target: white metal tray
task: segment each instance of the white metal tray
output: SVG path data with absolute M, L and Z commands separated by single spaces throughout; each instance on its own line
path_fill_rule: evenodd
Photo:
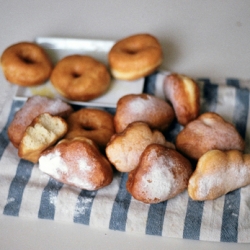
M 133 93 L 136 94 L 143 92 L 144 78 L 141 78 L 135 81 L 126 81 L 114 79 L 112 77 L 110 87 L 107 92 L 103 95 L 97 98 L 87 102 L 73 101 L 64 98 L 57 92 L 49 80 L 44 84 L 39 86 L 33 87 L 18 87 L 14 98 L 20 100 L 25 100 L 29 97 L 35 95 L 41 95 L 55 98 L 56 97 L 60 98 L 72 104 L 81 105 L 86 105 L 104 107 L 115 107 L 118 100 L 124 95 Z M 68 55 L 75 54 L 82 54 L 91 56 L 108 66 L 108 58 L 107 56 L 109 51 L 113 45 L 115 41 L 101 40 L 78 39 L 68 38 L 57 38 L 43 37 L 39 37 L 34 41 L 40 45 L 46 50 L 50 57 L 53 63 L 56 64 L 59 60 Z

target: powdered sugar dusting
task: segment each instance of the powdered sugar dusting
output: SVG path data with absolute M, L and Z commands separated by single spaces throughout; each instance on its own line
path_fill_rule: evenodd
M 87 161 L 84 157 L 73 158 L 73 165 L 72 162 L 68 163 L 62 158 L 60 151 L 56 150 L 55 151 L 41 156 L 39 160 L 39 169 L 43 172 L 64 183 L 71 184 L 82 189 L 93 190 L 95 189 L 95 184 L 91 180 L 93 168 Z
M 158 107 L 160 106 L 159 104 L 157 105 L 156 99 L 152 97 L 148 95 L 147 94 L 147 98 L 143 98 L 140 96 L 137 97 L 133 99 L 129 102 L 128 101 L 128 106 L 129 112 L 131 112 L 135 114 L 141 115 L 145 114 L 145 111 L 148 112 L 152 111 L 150 110 L 155 110 L 158 105 Z
M 40 96 L 34 96 L 30 98 L 29 98 L 27 102 L 24 105 L 20 112 L 16 113 L 16 120 L 20 125 L 24 126 L 28 126 L 32 120 L 40 114 L 46 112 L 50 113 L 51 115 L 55 115 L 69 109 L 71 107 L 70 106 L 59 99 L 50 99 L 46 97 Z
M 152 150 L 148 159 L 149 162 L 151 157 L 152 159 L 152 165 L 149 170 L 143 177 L 141 181 L 141 189 L 145 194 L 146 192 L 146 197 L 151 200 L 156 200 L 154 199 L 162 200 L 166 200 L 171 192 L 172 188 L 174 185 L 174 177 L 172 173 L 168 167 L 166 165 L 166 158 L 162 156 L 158 157 L 157 156 L 156 151 Z
M 81 187 L 88 190 L 92 190 L 96 188 L 95 187 L 94 183 L 90 181 L 90 177 L 92 176 L 93 167 L 87 163 L 86 158 L 82 158 L 77 160 L 76 164 L 78 168 L 80 174 L 77 174 L 78 171 L 75 173 L 72 172 L 70 176 L 69 175 L 68 180 L 70 183 L 74 183 L 77 186 L 83 186 Z
M 80 215 L 84 215 L 86 211 L 90 210 L 89 209 L 89 205 L 93 202 L 93 198 L 85 197 L 81 197 L 81 199 L 78 199 L 76 204 L 75 213 L 75 217 L 79 217 Z
M 59 179 L 62 173 L 63 174 L 68 174 L 68 168 L 66 164 L 62 158 L 61 157 L 61 153 L 57 150 L 54 152 L 50 153 L 46 155 L 42 155 L 39 159 L 39 169 L 43 172 L 57 179 Z
M 238 159 L 226 161 L 226 153 L 220 151 L 220 155 L 217 154 L 210 162 L 206 163 L 207 165 L 198 164 L 196 172 L 192 176 L 189 181 L 189 188 L 194 195 L 197 200 L 203 200 L 212 198 L 214 199 L 236 189 L 244 186 L 250 184 L 250 178 L 249 180 L 250 172 L 250 167 Z M 214 151 L 210 151 L 205 155 L 201 159 L 201 160 L 208 156 Z M 234 151 L 228 151 L 229 153 Z

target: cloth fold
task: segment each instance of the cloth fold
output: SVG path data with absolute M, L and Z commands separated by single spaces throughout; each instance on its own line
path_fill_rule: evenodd
M 94 227 L 160 236 L 210 241 L 248 243 L 250 242 L 250 185 L 229 193 L 213 201 L 198 202 L 191 199 L 185 191 L 174 198 L 158 204 L 145 204 L 136 200 L 127 192 L 126 187 L 127 174 L 116 172 L 113 181 L 109 186 L 97 191 L 90 191 L 82 190 L 65 185 L 48 177 L 39 170 L 37 165 L 21 159 L 17 155 L 17 151 L 8 140 L 7 129 L 16 111 L 22 107 L 23 101 L 14 100 L 6 98 L 1 114 L 0 129 L 0 213 L 12 216 L 46 219 L 57 221 L 65 221 L 69 223 L 78 223 Z M 238 79 L 226 79 L 221 82 L 215 82 L 208 78 L 197 79 L 201 94 L 201 112 L 213 111 L 219 114 L 228 121 L 234 124 L 246 142 L 246 153 L 250 153 L 250 129 L 249 100 L 250 96 L 246 81 L 242 82 Z M 162 85 L 166 72 L 157 72 L 145 78 L 143 91 L 163 98 Z M 167 139 L 174 142 L 175 137 L 183 127 L 174 122 L 166 135 Z M 116 110 L 106 109 L 112 113 Z

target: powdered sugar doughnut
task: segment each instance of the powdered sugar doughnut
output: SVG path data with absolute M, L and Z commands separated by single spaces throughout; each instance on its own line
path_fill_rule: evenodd
M 250 184 L 250 154 L 243 154 L 242 152 L 235 150 L 225 151 L 215 150 L 211 150 L 204 154 L 199 160 L 197 164 L 196 168 L 189 181 L 188 190 L 189 195 L 193 200 L 197 200 L 201 201 L 206 200 L 212 200 L 217 198 L 229 192 Z
M 176 140 L 176 148 L 185 155 L 193 159 L 197 160 L 205 153 L 210 150 L 216 149 L 223 150 L 228 150 L 235 149 L 243 152 L 245 146 L 245 142 L 238 132 L 233 124 L 227 122 L 219 115 L 212 112 L 208 112 L 201 115 L 195 120 L 187 124 L 181 132 L 177 135 Z
M 111 165 L 108 161 L 100 152 L 93 142 L 93 141 L 83 137 L 78 138 L 61 140 L 56 146 L 51 149 L 46 150 L 39 159 L 39 169 L 43 172 L 49 175 L 53 178 L 63 183 L 77 187 L 83 189 L 91 191 L 96 190 L 108 185 L 112 182 L 113 177 L 113 173 Z
M 148 123 L 150 127 L 157 129 L 162 130 L 166 129 L 171 123 L 175 117 L 174 111 L 172 107 L 166 102 L 152 95 L 146 94 L 132 94 L 126 95 L 119 99 L 117 106 L 116 112 L 114 118 L 114 123 L 116 132 L 118 133 L 122 131 L 131 123 L 136 121 L 140 121 Z
M 158 203 L 169 199 L 174 197 L 178 194 L 182 192 L 187 188 L 188 184 L 188 180 L 192 173 L 192 168 L 191 164 L 188 160 L 175 150 L 166 147 L 162 145 L 156 144 L 152 144 L 147 146 L 140 157 L 140 161 L 137 168 L 130 172 L 126 185 L 127 189 L 132 195 L 136 199 L 145 203 Z
M 132 122 L 122 133 L 114 134 L 111 139 L 106 148 L 106 154 L 109 160 L 114 166 L 118 170 L 121 172 L 129 172 L 136 168 L 139 162 L 139 159 L 142 153 L 147 146 L 153 143 L 161 144 L 166 146 L 170 148 L 176 148 L 173 144 L 167 141 L 164 136 L 160 131 L 151 129 L 146 123 L 142 122 Z
M 9 139 L 17 149 L 26 129 L 30 125 L 34 118 L 41 114 L 46 112 L 52 115 L 57 115 L 66 118 L 69 114 L 73 112 L 73 110 L 71 106 L 59 99 L 53 99 L 42 96 L 33 96 L 27 99 L 27 100 L 21 109 L 17 111 L 11 123 L 8 128 L 8 135 Z
M 200 94 L 198 86 L 196 82 L 191 78 L 184 75 L 176 74 L 171 74 L 165 77 L 164 84 L 164 92 L 166 99 L 170 101 L 173 106 L 178 121 L 181 125 L 185 126 L 189 122 L 197 118 L 199 114 L 200 108 Z

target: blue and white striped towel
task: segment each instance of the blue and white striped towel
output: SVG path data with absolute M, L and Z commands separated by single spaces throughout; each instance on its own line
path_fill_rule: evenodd
M 1 114 L 0 129 L 0 212 L 6 215 L 24 217 L 46 219 L 58 221 L 66 221 L 70 223 L 79 223 L 94 227 L 131 232 L 169 237 L 222 242 L 239 242 L 243 243 L 250 242 L 250 185 L 232 192 L 213 201 L 198 202 L 190 199 L 186 191 L 174 198 L 158 204 L 148 205 L 135 200 L 126 190 L 125 184 L 127 179 L 127 174 L 116 174 L 112 184 L 98 191 L 86 191 L 64 185 L 50 178 L 41 172 L 36 165 L 18 158 L 17 151 L 8 140 L 7 128 L 12 119 L 15 112 L 23 105 L 23 101 L 12 101 L 7 101 Z M 250 142 L 249 89 L 240 81 L 236 79 L 227 79 L 221 84 L 212 83 L 210 79 L 199 79 L 201 95 L 201 111 L 215 111 L 234 124 L 246 142 L 246 152 L 250 154 Z M 157 73 L 145 78 L 144 91 L 162 97 L 161 89 L 164 73 Z M 168 140 L 173 140 L 182 127 L 174 123 L 167 135 Z

